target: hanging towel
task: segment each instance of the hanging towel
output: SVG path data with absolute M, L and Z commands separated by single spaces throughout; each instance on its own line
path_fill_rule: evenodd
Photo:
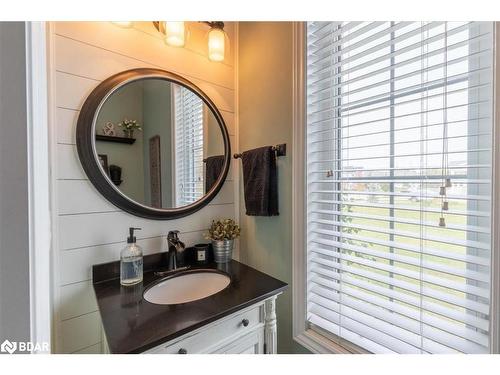
M 279 215 L 278 206 L 277 167 L 276 169 L 276 156 L 274 151 L 270 145 L 252 150 L 243 152 L 241 157 L 242 159 L 244 183 L 244 194 L 246 209 L 246 214 L 250 216 L 274 216 Z
M 205 183 L 205 191 L 206 193 L 213 187 L 223 170 L 224 164 L 224 155 L 218 155 L 216 156 L 210 156 L 205 159 L 206 168 Z

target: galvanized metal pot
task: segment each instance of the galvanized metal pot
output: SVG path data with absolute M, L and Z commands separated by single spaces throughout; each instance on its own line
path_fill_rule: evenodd
M 214 256 L 215 263 L 225 263 L 229 262 L 232 258 L 233 247 L 234 245 L 234 240 L 212 240 L 212 244 Z

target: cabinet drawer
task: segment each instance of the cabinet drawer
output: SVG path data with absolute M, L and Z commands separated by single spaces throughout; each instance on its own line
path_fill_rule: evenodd
M 259 304 L 238 312 L 214 322 L 193 332 L 187 334 L 150 350 L 146 353 L 155 354 L 175 354 L 183 352 L 189 354 L 211 352 L 240 336 L 247 334 L 260 325 L 263 325 L 263 304 Z
M 219 354 L 264 354 L 264 327 L 261 327 L 241 337 L 221 348 L 215 351 L 214 353 Z

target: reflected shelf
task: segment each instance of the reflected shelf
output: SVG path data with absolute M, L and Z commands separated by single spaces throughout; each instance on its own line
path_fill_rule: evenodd
M 96 135 L 96 140 L 101 141 L 112 142 L 128 144 L 132 144 L 137 140 L 134 138 L 130 138 L 115 136 L 100 135 Z

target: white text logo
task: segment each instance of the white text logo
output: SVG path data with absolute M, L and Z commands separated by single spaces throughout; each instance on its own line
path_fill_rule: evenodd
M 15 342 L 10 342 L 9 340 L 5 340 L 0 346 L 0 351 L 3 352 L 7 352 L 11 354 L 15 352 L 17 348 L 17 343 Z
M 40 343 L 24 342 L 12 342 L 6 339 L 0 346 L 0 352 L 6 352 L 12 354 L 17 351 L 20 352 L 42 352 L 49 353 L 49 346 L 47 342 Z

